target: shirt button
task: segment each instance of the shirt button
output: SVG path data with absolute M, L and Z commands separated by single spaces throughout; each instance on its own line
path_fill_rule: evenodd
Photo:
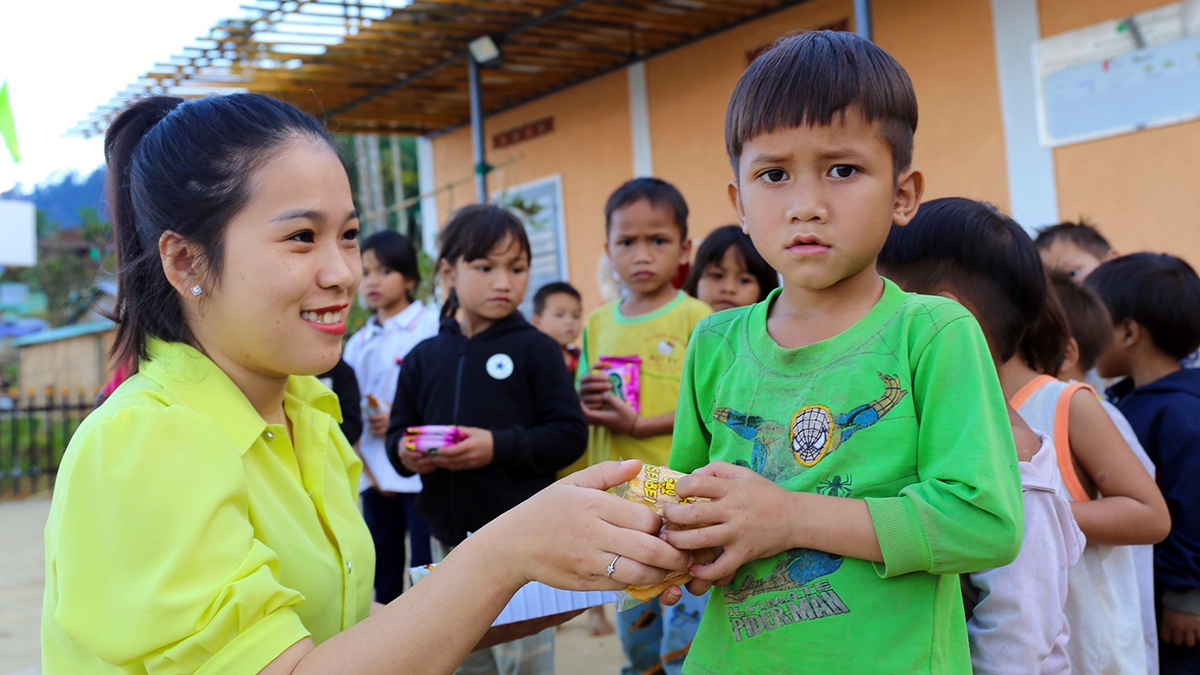
M 347 567 L 348 573 L 352 573 L 352 562 L 348 560 L 346 563 Z
M 266 431 L 265 435 L 268 441 L 270 441 L 274 439 L 274 433 L 270 431 Z

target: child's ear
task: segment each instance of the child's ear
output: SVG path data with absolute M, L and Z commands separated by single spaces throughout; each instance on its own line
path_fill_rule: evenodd
M 540 329 L 542 319 L 541 315 L 535 313 L 531 317 L 530 321 L 533 326 Z
M 438 273 L 441 277 L 445 286 L 447 289 L 454 288 L 455 276 L 454 267 L 447 262 L 444 258 L 438 262 Z
M 1119 328 L 1120 332 L 1120 341 L 1119 346 L 1125 349 L 1131 348 L 1138 344 L 1141 339 L 1147 336 L 1140 325 L 1135 320 L 1127 318 L 1122 321 Z
M 729 182 L 727 190 L 730 201 L 734 209 L 743 233 L 748 234 L 747 229 L 744 207 L 741 201 L 739 188 L 737 179 Z
M 923 174 L 917 169 L 911 167 L 900 173 L 897 178 L 892 221 L 895 225 L 902 226 L 907 225 L 917 213 L 924 191 L 924 183 Z
M 1069 338 L 1063 362 L 1060 368 L 1060 372 L 1065 372 L 1075 367 L 1079 361 L 1079 345 L 1077 340 L 1073 337 Z
M 937 294 L 938 296 L 947 298 L 952 300 L 960 304 L 963 304 L 961 300 L 953 293 L 949 291 L 942 291 Z
M 681 254 L 679 260 L 679 265 L 681 266 L 686 265 L 691 261 L 692 239 L 688 238 L 688 239 L 683 240 L 681 247 Z

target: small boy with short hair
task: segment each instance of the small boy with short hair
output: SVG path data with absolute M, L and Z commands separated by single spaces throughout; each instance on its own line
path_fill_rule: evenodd
M 532 325 L 553 338 L 558 342 L 562 350 L 564 360 L 569 372 L 575 373 L 579 360 L 580 350 L 574 343 L 579 336 L 582 320 L 582 297 L 578 290 L 566 282 L 559 281 L 549 283 L 538 289 L 533 298 L 533 308 Z
M 1080 284 L 1066 272 L 1055 270 L 1048 275 L 1067 321 L 1071 342 L 1063 365 L 1058 374 L 1059 380 L 1083 382 L 1098 360 L 1113 344 L 1112 319 L 1103 301 L 1089 287 Z M 1141 606 L 1142 634 L 1145 643 L 1149 675 L 1158 675 L 1158 644 L 1154 594 L 1153 545 L 1133 545 L 1132 550 Z M 1128 421 L 1115 405 L 1102 399 L 1101 404 L 1124 439 L 1153 479 L 1156 475 L 1156 469 Z
M 590 426 L 588 460 L 592 464 L 613 459 L 639 459 L 648 464 L 665 465 L 669 459 L 673 427 L 685 352 L 696 323 L 712 312 L 708 305 L 671 286 L 680 265 L 688 262 L 690 250 L 687 229 L 688 208 L 682 194 L 672 185 L 658 178 L 638 178 L 621 185 L 606 202 L 606 254 L 628 292 L 624 297 L 592 311 L 584 328 L 578 372 L 585 416 Z M 696 630 L 705 603 L 702 597 L 686 596 L 678 605 L 663 609 L 656 600 L 617 614 L 618 633 L 629 664 L 623 673 L 655 672 L 658 668 L 669 675 L 678 675 Z M 639 357 L 639 411 L 616 395 L 608 378 L 592 369 L 602 357 Z
M 1086 284 L 1105 302 L 1113 320 L 1114 344 L 1096 363 L 1101 376 L 1126 378 L 1108 390 L 1158 470 L 1158 483 L 1173 518 L 1169 537 L 1155 547 L 1154 558 L 1156 592 L 1161 618 L 1159 641 L 1160 672 L 1164 675 L 1200 672 L 1200 371 L 1180 368 L 1179 359 L 1200 347 L 1200 280 L 1191 266 L 1175 256 L 1139 252 L 1104 263 L 1088 277 Z
M 665 515 L 672 523 L 708 527 L 662 533 L 668 542 L 683 550 L 724 546 L 715 562 L 691 567 L 693 593 L 716 583 L 685 669 L 688 674 L 787 672 L 963 673 L 972 669 L 958 574 L 1010 564 L 1019 551 L 1023 525 L 1021 479 L 1005 402 L 984 336 L 970 312 L 948 299 L 907 294 L 876 272 L 876 258 L 893 224 L 906 225 L 916 213 L 924 187 L 921 173 L 910 166 L 918 105 L 903 67 L 877 46 L 853 34 L 820 30 L 782 39 L 755 60 L 737 84 L 728 107 L 725 141 L 735 176 L 728 189 L 740 221 L 764 259 L 782 274 L 783 286 L 757 305 L 720 312 L 700 323 L 689 347 L 675 423 L 671 468 L 693 474 L 675 485 L 679 497 L 708 497 L 712 502 L 667 507 Z
M 1085 278 L 1102 263 L 1115 258 L 1119 255 L 1096 227 L 1084 221 L 1074 222 L 1065 221 L 1039 230 L 1035 242 L 1045 266 L 1050 270 L 1056 270 L 1066 273 L 1077 283 L 1082 283 Z

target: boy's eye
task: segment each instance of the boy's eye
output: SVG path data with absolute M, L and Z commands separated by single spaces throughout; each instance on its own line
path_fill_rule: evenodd
M 352 229 L 343 234 L 343 239 L 350 240 L 357 240 L 359 233 L 359 229 Z
M 656 237 L 653 241 L 654 244 L 659 246 L 663 245 L 667 243 L 667 239 L 660 237 Z
M 315 235 L 313 231 L 309 230 L 303 230 L 305 231 L 298 232 L 290 236 L 289 239 L 295 241 L 303 243 L 314 243 L 315 239 Z
M 769 183 L 776 183 L 781 182 L 787 178 L 787 173 L 781 169 L 769 169 L 762 173 L 761 177 Z
M 851 177 L 857 173 L 857 168 L 849 165 L 835 165 L 830 169 L 829 173 L 830 177 L 846 179 Z
M 748 275 L 744 275 L 740 277 L 739 282 L 744 285 L 748 285 L 757 283 L 754 277 Z

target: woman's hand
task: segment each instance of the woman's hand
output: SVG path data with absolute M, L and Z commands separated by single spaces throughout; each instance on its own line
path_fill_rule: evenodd
M 690 559 L 689 554 L 675 549 L 658 537 L 662 524 L 661 518 L 650 509 L 603 491 L 632 479 L 641 468 L 641 461 L 630 460 L 623 462 L 606 462 L 576 473 L 557 482 L 489 524 L 463 545 L 485 536 L 497 563 L 509 566 L 525 581 L 539 581 L 557 588 L 572 590 L 617 590 L 631 584 L 648 584 L 661 582 L 669 570 L 686 569 Z M 610 577 L 608 568 L 615 560 L 614 570 Z
M 429 453 L 429 457 L 432 461 L 435 467 L 456 471 L 484 468 L 493 462 L 494 450 L 494 442 L 492 432 L 486 429 L 459 426 L 459 431 L 467 437 L 458 443 Z

